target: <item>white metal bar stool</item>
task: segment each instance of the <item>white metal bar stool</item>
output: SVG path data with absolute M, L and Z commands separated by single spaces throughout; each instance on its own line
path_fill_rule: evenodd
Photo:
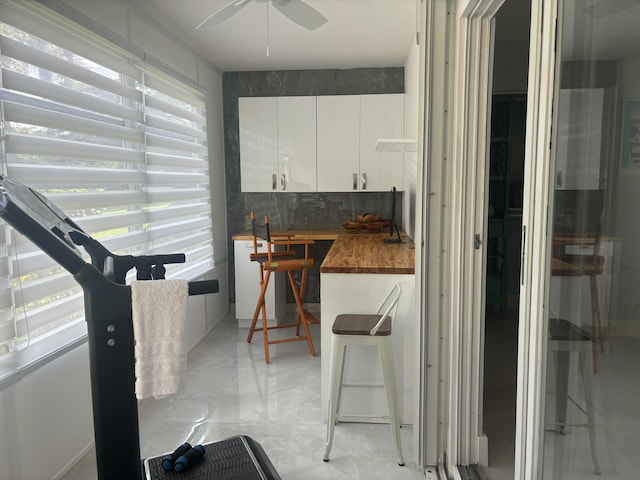
M 328 462 L 332 445 L 335 425 L 341 417 L 339 411 L 342 386 L 385 388 L 389 413 L 385 416 L 377 417 L 349 414 L 342 415 L 351 418 L 380 418 L 389 420 L 393 442 L 396 452 L 399 466 L 404 466 L 401 446 L 399 418 L 397 412 L 395 373 L 392 345 L 392 325 L 397 311 L 401 288 L 397 283 L 387 295 L 374 314 L 341 314 L 337 316 L 332 327 L 329 398 L 327 431 L 325 449 L 323 460 Z M 381 362 L 384 384 L 377 384 L 371 385 L 363 384 L 351 385 L 343 383 L 345 352 L 348 345 L 370 345 L 378 347 Z
M 574 352 L 578 354 L 579 368 L 582 377 L 584 392 L 584 407 L 573 403 L 586 415 L 591 454 L 594 467 L 594 473 L 601 474 L 596 445 L 595 416 L 592 389 L 592 338 L 589 332 L 565 319 L 549 318 L 549 351 L 554 353 L 556 358 L 556 396 L 555 431 L 564 435 L 566 426 L 572 426 L 567 423 L 567 405 L 570 398 L 568 389 L 569 379 L 570 355 Z

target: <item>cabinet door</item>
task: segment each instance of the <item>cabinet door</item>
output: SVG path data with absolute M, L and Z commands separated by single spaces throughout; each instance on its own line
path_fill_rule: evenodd
M 600 189 L 601 154 L 603 133 L 603 111 L 604 89 L 568 89 L 560 91 L 558 113 L 558 129 L 556 171 L 556 189 L 560 190 L 593 189 Z
M 342 95 L 338 96 L 317 96 L 317 175 L 318 191 L 325 192 L 340 192 L 357 191 L 359 187 L 359 147 L 360 109 L 360 97 L 356 95 Z
M 375 152 L 376 141 L 380 138 L 404 138 L 404 94 L 382 94 L 380 95 L 362 95 L 360 105 L 360 175 L 363 180 L 360 183 L 360 190 L 385 191 L 394 186 L 401 191 L 404 185 L 404 163 L 403 152 Z
M 299 96 L 297 97 L 277 97 L 277 106 L 278 156 L 278 190 L 292 192 L 316 192 L 316 96 Z
M 241 327 L 248 327 L 253 317 L 260 292 L 260 286 L 259 265 L 255 262 L 250 260 L 250 253 L 253 253 L 253 241 L 245 240 L 234 240 L 235 287 L 235 297 L 236 317 L 241 323 Z M 278 319 L 283 317 L 285 306 L 285 278 L 283 273 L 279 272 L 271 276 L 265 297 L 267 318 L 270 325 L 275 324 Z M 266 246 L 262 245 L 258 247 L 260 252 L 266 251 Z
M 278 190 L 277 106 L 275 97 L 256 97 L 246 98 L 238 98 L 239 106 L 240 163 L 241 183 L 241 192 L 269 192 Z

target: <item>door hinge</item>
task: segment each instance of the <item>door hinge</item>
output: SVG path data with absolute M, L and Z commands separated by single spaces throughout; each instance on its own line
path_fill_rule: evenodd
M 480 234 L 476 233 L 474 236 L 474 247 L 476 250 L 480 249 L 482 243 Z

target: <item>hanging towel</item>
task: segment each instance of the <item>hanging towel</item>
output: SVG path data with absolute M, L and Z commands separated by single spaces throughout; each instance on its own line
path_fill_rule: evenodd
M 131 281 L 132 303 L 132 315 L 135 345 L 135 389 L 137 398 L 160 397 L 175 394 L 184 387 L 186 370 L 186 348 L 185 327 L 188 293 L 188 282 L 184 280 L 154 280 L 138 281 Z

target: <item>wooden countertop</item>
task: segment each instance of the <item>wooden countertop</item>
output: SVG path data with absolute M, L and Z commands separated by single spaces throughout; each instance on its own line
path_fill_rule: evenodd
M 350 233 L 343 229 L 336 229 L 334 230 L 295 230 L 273 231 L 271 233 L 272 237 L 275 237 L 287 235 L 293 235 L 296 239 L 303 240 L 336 240 L 341 235 L 349 235 Z M 250 231 L 245 231 L 233 236 L 231 240 L 253 240 L 253 237 Z
M 390 244 L 382 242 L 384 238 L 389 238 L 388 233 L 361 233 L 351 234 L 347 232 L 336 239 L 320 267 L 320 273 L 364 273 L 387 274 L 415 274 L 415 252 L 413 243 L 403 234 L 406 243 L 400 244 Z
M 388 244 L 383 242 L 383 238 L 389 238 L 388 233 L 372 233 L 360 230 L 353 230 L 338 229 L 334 230 L 295 230 L 273 231 L 271 236 L 290 235 L 300 240 L 329 240 L 334 242 L 320 267 L 320 273 L 371 273 L 394 274 L 415 274 L 415 254 L 413 242 L 401 231 L 402 237 L 406 243 L 400 244 Z M 233 240 L 249 241 L 254 239 L 248 230 L 232 236 Z

